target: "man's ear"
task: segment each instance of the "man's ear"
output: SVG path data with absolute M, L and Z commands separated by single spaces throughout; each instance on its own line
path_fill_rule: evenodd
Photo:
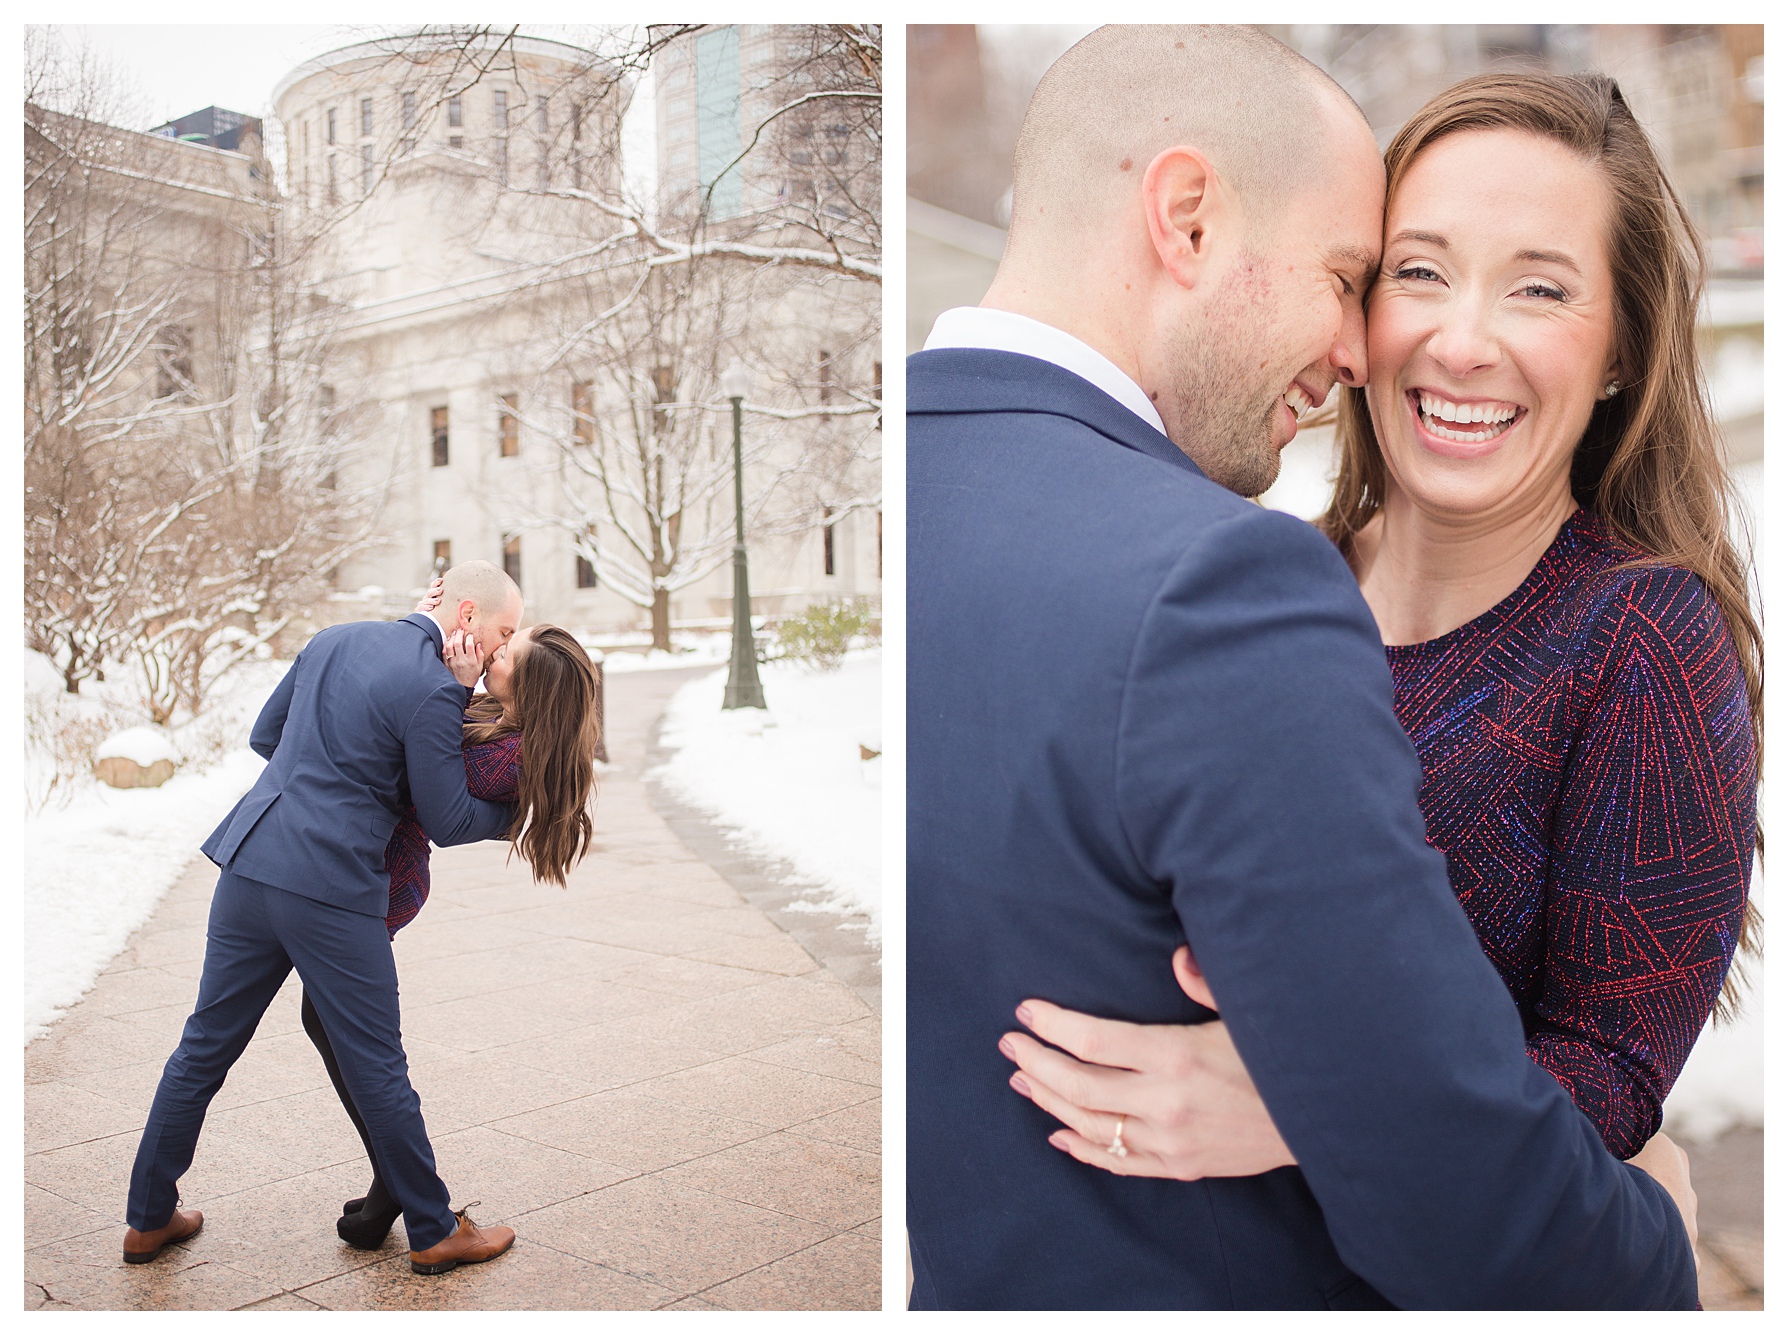
M 1192 147 L 1181 145 L 1162 150 L 1146 167 L 1142 182 L 1142 197 L 1150 237 L 1163 268 L 1179 284 L 1190 289 L 1197 283 L 1211 252 L 1212 227 L 1227 222 L 1225 192 L 1213 166 L 1204 155 Z
M 470 630 L 471 624 L 477 613 L 477 606 L 474 600 L 468 599 L 463 599 L 458 603 L 456 625 Z

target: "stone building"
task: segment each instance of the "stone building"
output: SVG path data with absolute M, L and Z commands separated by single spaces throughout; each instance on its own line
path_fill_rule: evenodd
M 309 234 L 334 307 L 330 336 L 341 380 L 337 401 L 360 406 L 354 483 L 384 488 L 384 542 L 335 573 L 341 617 L 404 610 L 437 562 L 486 558 L 510 568 L 524 586 L 530 617 L 602 632 L 645 628 L 652 617 L 637 588 L 655 543 L 701 554 L 669 579 L 661 611 L 681 625 L 723 620 L 731 594 L 730 416 L 716 389 L 719 366 L 738 356 L 757 373 L 746 416 L 748 498 L 780 484 L 776 503 L 750 506 L 753 608 L 771 615 L 830 598 L 880 595 L 875 471 L 862 466 L 866 418 L 816 413 L 847 386 L 870 386 L 880 288 L 840 276 L 707 259 L 680 264 L 698 232 L 673 228 L 625 197 L 620 154 L 620 122 L 632 90 L 629 77 L 594 52 L 543 39 L 516 38 L 489 50 L 406 47 L 401 38 L 346 47 L 305 63 L 279 83 L 273 99 L 285 136 L 293 226 Z M 675 85 L 683 50 L 712 67 L 712 32 L 750 68 L 761 37 L 709 29 L 659 55 L 661 87 Z M 609 445 L 624 464 L 629 424 L 643 420 L 639 451 L 664 450 L 624 486 L 592 464 Z M 653 490 L 652 466 L 698 474 L 692 502 L 637 503 L 628 488 Z M 738 157 L 755 126 L 709 115 L 708 156 Z M 831 469 L 834 503 L 806 479 L 808 455 L 835 447 L 857 465 Z M 763 213 L 761 196 L 743 191 L 724 210 L 740 220 Z M 667 179 L 680 160 L 661 134 L 658 167 Z M 858 337 L 828 362 L 834 332 Z M 668 325 L 650 325 L 671 306 L 682 313 Z M 726 318 L 695 319 L 705 302 Z

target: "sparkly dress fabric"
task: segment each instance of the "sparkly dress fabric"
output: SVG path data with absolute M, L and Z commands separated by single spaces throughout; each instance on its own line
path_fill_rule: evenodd
M 1710 1013 L 1732 960 L 1747 896 L 1756 830 L 1753 745 L 1744 676 L 1719 609 L 1697 576 L 1674 567 L 1620 568 L 1638 555 L 1618 545 L 1594 516 L 1580 509 L 1564 526 L 1523 585 L 1489 612 L 1435 641 L 1387 648 L 1398 716 L 1423 762 L 1421 801 L 1430 842 L 1446 855 L 1452 887 L 1522 1013 L 1531 1058 L 1558 1079 L 1618 1158 L 1631 1157 L 1660 1128 L 1662 1104 Z
M 408 807 L 394 829 L 386 850 L 386 864 L 390 877 L 390 893 L 386 924 L 391 937 L 419 914 L 430 892 L 429 866 L 430 842 L 418 821 L 414 805 Z M 520 732 L 513 732 L 484 743 L 463 747 L 469 792 L 475 797 L 496 802 L 517 801 L 521 755 Z

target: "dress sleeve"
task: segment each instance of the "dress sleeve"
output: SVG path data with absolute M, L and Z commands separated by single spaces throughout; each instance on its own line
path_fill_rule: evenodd
M 1547 957 L 1542 994 L 1530 1011 L 1529 1054 L 1559 1081 L 1620 1159 L 1636 1154 L 1661 1125 L 1663 1103 L 1712 1010 L 1733 957 L 1748 892 L 1755 832 L 1754 755 L 1744 677 L 1720 611 L 1697 577 L 1678 569 L 1632 572 L 1587 628 L 1577 686 L 1587 697 L 1557 807 L 1546 907 Z
M 521 758 L 520 734 L 509 734 L 485 743 L 465 746 L 464 753 L 468 785 L 473 796 L 489 801 L 512 802 L 517 801 Z

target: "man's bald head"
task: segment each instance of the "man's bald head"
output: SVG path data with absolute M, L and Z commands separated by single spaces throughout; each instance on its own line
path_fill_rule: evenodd
M 519 628 L 523 610 L 521 588 L 501 569 L 488 561 L 474 560 L 451 567 L 444 575 L 441 602 L 433 615 L 446 633 L 458 629 L 473 635 L 486 662 Z
M 442 606 L 444 610 L 454 609 L 461 602 L 469 600 L 483 613 L 494 615 L 504 609 L 511 601 L 519 606 L 522 596 L 519 587 L 502 569 L 487 561 L 474 560 L 461 563 L 449 569 L 443 577 Z
M 1021 242 L 1028 234 L 1072 235 L 1132 191 L 1151 160 L 1164 149 L 1185 144 L 1201 152 L 1235 193 L 1255 224 L 1272 219 L 1274 205 L 1300 188 L 1320 184 L 1331 137 L 1351 119 L 1358 134 L 1371 138 L 1369 128 L 1347 94 L 1314 64 L 1256 29 L 1238 25 L 1114 25 L 1101 28 L 1080 41 L 1047 71 L 1031 99 L 1015 150 L 1012 237 Z

